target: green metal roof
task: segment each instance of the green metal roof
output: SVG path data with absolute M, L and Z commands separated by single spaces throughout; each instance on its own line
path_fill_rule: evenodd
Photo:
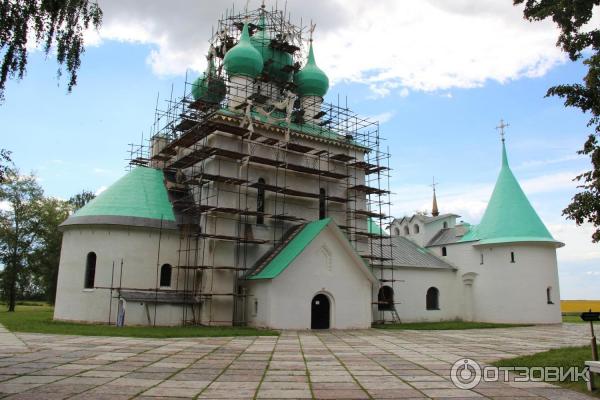
M 124 176 L 75 213 L 72 217 L 109 216 L 120 216 L 175 221 L 175 217 L 164 182 L 163 172 L 157 169 L 142 167 L 137 167 Z
M 195 100 L 202 100 L 211 103 L 218 103 L 224 99 L 226 92 L 226 85 L 222 78 L 217 76 L 217 72 L 214 63 L 213 57 L 210 57 L 208 63 L 207 70 L 199 77 L 195 81 L 192 86 L 192 95 Z
M 516 242 L 551 242 L 559 244 L 552 236 L 530 203 L 509 166 L 505 145 L 503 141 L 502 148 L 502 166 L 492 195 L 485 212 L 479 225 L 473 227 L 461 238 L 460 242 L 473 241 L 479 240 L 479 244 L 494 244 Z
M 245 23 L 243 27 L 241 36 L 238 43 L 226 53 L 223 61 L 225 69 L 230 76 L 246 76 L 252 78 L 254 78 L 260 74 L 263 68 L 263 60 L 260 53 L 251 43 L 247 23 Z
M 369 218 L 368 221 L 368 233 L 373 234 L 384 236 L 387 236 L 387 232 L 384 231 L 381 226 L 380 226 L 375 222 L 373 218 Z
M 257 25 L 259 30 L 250 39 L 251 43 L 258 51 L 261 55 L 264 63 L 263 72 L 281 82 L 286 82 L 290 80 L 291 76 L 291 68 L 288 73 L 284 69 L 284 67 L 293 65 L 293 58 L 291 54 L 274 48 L 270 46 L 271 42 L 271 38 L 266 28 L 265 15 L 262 13 Z
M 306 224 L 298 234 L 263 268 L 259 271 L 248 276 L 247 279 L 255 280 L 258 279 L 271 279 L 276 277 L 288 267 L 320 233 L 331 221 L 331 217 L 326 219 L 314 221 Z
M 297 91 L 300 96 L 317 96 L 322 97 L 326 94 L 329 87 L 329 80 L 326 74 L 317 66 L 314 55 L 313 47 L 311 42 L 309 50 L 308 60 L 306 64 L 294 77 L 294 82 L 297 86 Z

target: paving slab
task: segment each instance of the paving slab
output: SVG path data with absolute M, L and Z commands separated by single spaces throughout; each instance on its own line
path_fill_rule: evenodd
M 19 333 L 13 334 L 0 327 L 0 398 L 5 399 L 172 399 L 454 399 L 592 399 L 592 397 L 542 382 L 483 382 L 470 391 L 455 388 L 450 379 L 450 369 L 455 361 L 467 357 L 482 363 L 568 346 L 588 344 L 586 327 L 578 324 L 563 325 L 459 331 L 404 331 L 382 330 L 326 331 L 285 331 L 278 337 L 150 339 L 99 337 Z

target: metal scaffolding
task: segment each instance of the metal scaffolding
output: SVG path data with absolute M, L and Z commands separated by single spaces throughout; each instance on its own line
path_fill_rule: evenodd
M 321 103 L 319 98 L 312 104 L 290 96 L 296 87 L 291 79 L 282 79 L 276 71 L 291 75 L 300 69 L 307 27 L 290 23 L 283 11 L 261 8 L 255 11 L 229 12 L 219 22 L 210 42 L 209 62 L 214 65 L 214 72 L 207 71 L 203 98 L 194 98 L 193 93 L 199 83 L 186 81 L 183 96 L 166 100 L 166 108 L 157 108 L 150 136 L 139 145 L 131 145 L 129 165 L 163 169 L 170 198 L 176 212 L 180 235 L 178 263 L 175 267 L 177 286 L 168 290 L 181 294 L 182 324 L 245 324 L 246 293 L 242 284 L 246 274 L 273 256 L 273 252 L 292 239 L 309 220 L 318 219 L 323 207 L 345 233 L 351 244 L 367 263 L 380 273 L 379 280 L 384 283 L 383 269 L 390 268 L 393 276 L 392 247 L 390 235 L 370 229 L 370 225 L 382 227 L 390 224 L 389 151 L 383 149 L 378 123 L 362 117 L 350 110 L 346 104 Z M 294 61 L 278 67 L 276 59 L 264 60 L 271 67 L 256 79 L 240 83 L 229 78 L 223 66 L 224 54 L 238 42 L 243 22 L 248 22 L 251 35 L 266 29 L 272 39 L 265 45 L 288 54 Z M 216 315 L 212 307 L 224 303 L 231 304 L 232 316 Z M 225 261 L 218 258 L 216 249 L 231 249 L 232 258 Z M 318 111 L 308 116 L 306 110 L 312 107 Z M 225 287 L 219 283 L 230 279 L 230 284 Z M 375 300 L 380 286 L 373 288 Z M 261 175 L 272 177 L 268 183 Z M 157 287 L 154 292 L 168 291 Z M 382 310 L 378 318 L 384 320 Z

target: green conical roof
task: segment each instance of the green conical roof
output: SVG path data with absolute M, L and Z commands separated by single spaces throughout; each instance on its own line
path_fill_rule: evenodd
M 329 85 L 329 81 L 327 75 L 316 65 L 312 43 L 311 41 L 309 49 L 309 53 L 307 63 L 294 77 L 294 82 L 297 86 L 297 93 L 301 96 L 316 96 L 323 97 L 327 92 Z
M 202 76 L 198 77 L 192 85 L 192 95 L 195 100 L 202 100 L 209 103 L 219 103 L 225 97 L 226 91 L 225 83 L 221 78 L 217 76 L 217 72 L 215 67 L 213 58 L 211 56 L 209 59 L 207 70 Z
M 169 221 L 176 221 L 164 182 L 164 176 L 161 170 L 145 167 L 137 167 L 124 176 L 75 213 L 71 218 L 86 217 L 108 216 L 131 217 Z
M 250 40 L 253 46 L 258 50 L 262 57 L 264 63 L 263 72 L 267 74 L 269 77 L 281 82 L 286 82 L 290 80 L 292 71 L 286 72 L 282 70 L 285 66 L 291 66 L 293 63 L 293 58 L 291 54 L 277 49 L 274 49 L 270 46 L 271 38 L 266 28 L 265 17 L 263 13 L 258 22 L 258 31 L 252 36 Z
M 511 170 L 508 161 L 505 144 L 503 140 L 502 145 L 502 166 L 492 195 L 485 212 L 479 225 L 472 227 L 468 233 L 464 235 L 461 241 L 470 241 L 479 240 L 479 244 L 492 244 L 522 242 L 550 242 L 560 246 L 560 242 L 556 242 L 530 203 Z
M 256 78 L 261 72 L 263 68 L 263 59 L 259 51 L 251 44 L 247 23 L 245 23 L 243 27 L 241 36 L 239 42 L 227 52 L 224 58 L 224 66 L 229 76 L 246 76 L 252 78 Z

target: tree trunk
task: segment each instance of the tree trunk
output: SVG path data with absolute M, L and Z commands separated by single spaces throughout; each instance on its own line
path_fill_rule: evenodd
M 9 283 L 9 299 L 8 312 L 13 312 L 15 311 L 16 299 L 16 275 L 14 266 L 10 269 L 12 269 L 11 273 L 9 275 L 10 282 Z

